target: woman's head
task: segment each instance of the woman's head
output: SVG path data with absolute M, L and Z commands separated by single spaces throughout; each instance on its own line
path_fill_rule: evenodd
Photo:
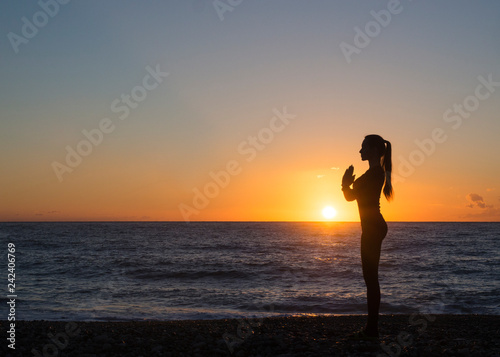
M 385 140 L 378 135 L 371 134 L 373 135 L 367 135 L 363 141 L 362 146 L 360 152 L 362 160 L 370 160 L 375 159 L 380 160 L 385 153 L 386 146 L 385 145 Z
M 372 135 L 367 135 L 363 141 L 361 150 L 360 151 L 362 160 L 380 160 L 380 165 L 384 168 L 385 172 L 385 183 L 383 191 L 386 198 L 389 200 L 393 197 L 393 192 L 391 180 L 392 164 L 392 150 L 390 142 L 385 140 L 379 135 L 371 134 Z

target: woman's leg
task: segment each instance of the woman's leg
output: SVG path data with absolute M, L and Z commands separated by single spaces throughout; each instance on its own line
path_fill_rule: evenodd
M 367 289 L 367 297 L 368 319 L 365 331 L 369 336 L 378 336 L 378 320 L 380 301 L 380 290 L 378 276 L 378 269 L 380 257 L 382 241 L 387 232 L 386 228 L 381 227 L 373 232 L 363 232 L 361 240 L 361 254 L 363 275 Z

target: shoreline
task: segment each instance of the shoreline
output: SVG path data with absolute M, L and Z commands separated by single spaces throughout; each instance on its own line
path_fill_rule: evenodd
M 15 322 L 16 336 L 15 350 L 7 348 L 8 340 L 4 338 L 0 350 L 4 356 L 125 356 L 301 356 L 431 356 L 435 355 L 460 356 L 500 356 L 500 315 L 450 315 L 450 314 L 380 315 L 380 342 L 352 341 L 348 336 L 364 327 L 366 315 L 300 316 L 207 320 L 88 321 L 69 321 L 23 320 Z M 2 320 L 2 330 L 6 332 L 10 322 Z

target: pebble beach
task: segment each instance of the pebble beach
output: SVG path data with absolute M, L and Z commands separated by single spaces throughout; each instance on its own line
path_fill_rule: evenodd
M 362 315 L 273 317 L 256 319 L 188 320 L 164 321 L 83 322 L 74 321 L 16 321 L 15 350 L 8 348 L 9 340 L 3 339 L 1 356 L 62 356 L 85 357 L 114 356 L 257 356 L 460 356 L 500 356 L 500 315 L 416 315 L 381 315 L 380 320 L 380 338 L 378 342 L 354 340 L 351 335 L 362 328 L 366 318 Z M 7 321 L 2 321 L 2 331 L 8 331 Z

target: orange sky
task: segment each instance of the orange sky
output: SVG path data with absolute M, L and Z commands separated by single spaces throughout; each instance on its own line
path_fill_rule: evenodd
M 391 22 L 347 60 L 340 44 L 357 44 L 355 35 L 374 19 L 370 11 L 385 11 L 382 3 L 345 4 L 291 1 L 286 5 L 245 2 L 221 19 L 210 5 L 197 13 L 185 2 L 171 2 L 144 7 L 130 2 L 116 7 L 112 0 L 97 11 L 89 4 L 71 3 L 32 39 L 15 47 L 7 40 L 4 44 L 0 87 L 1 138 L 0 221 L 164 220 L 323 221 L 322 210 L 327 204 L 337 209 L 337 221 L 358 221 L 357 205 L 344 200 L 340 187 L 342 173 L 352 163 L 358 178 L 368 167 L 358 154 L 364 135 L 375 133 L 392 142 L 395 198 L 391 204 L 381 198 L 383 215 L 390 221 L 500 221 L 499 152 L 500 73 L 498 41 L 500 6 L 492 1 L 457 6 L 402 2 L 402 11 L 392 15 Z M 2 31 L 22 34 L 22 19 L 39 10 L 34 4 L 4 5 Z M 197 192 L 209 192 L 204 199 Z

